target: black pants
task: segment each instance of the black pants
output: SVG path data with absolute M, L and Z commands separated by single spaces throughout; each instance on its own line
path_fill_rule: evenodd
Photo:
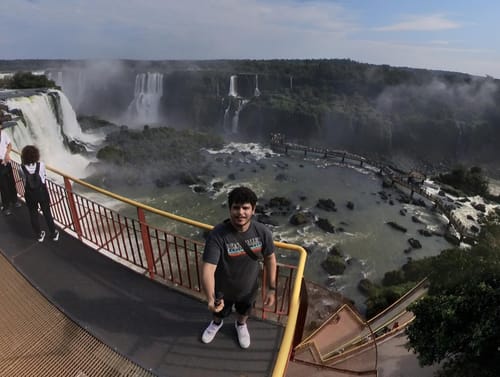
M 9 208 L 17 202 L 17 192 L 13 173 L 11 164 L 9 163 L 6 165 L 0 164 L 0 191 L 3 205 L 5 209 Z
M 25 195 L 26 201 L 27 206 L 29 211 L 31 224 L 33 230 L 38 237 L 41 231 L 38 210 L 39 206 L 42 211 L 44 217 L 51 237 L 55 236 L 56 229 L 52 215 L 50 209 L 50 198 L 47 189 L 44 184 L 41 189 L 35 192 L 31 192 L 27 191 Z

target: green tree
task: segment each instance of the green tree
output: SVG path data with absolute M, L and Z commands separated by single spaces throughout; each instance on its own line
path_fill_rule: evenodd
M 12 89 L 20 89 L 43 88 L 51 88 L 56 87 L 54 81 L 50 80 L 44 75 L 35 75 L 30 72 L 17 72 L 11 78 L 6 80 L 5 87 Z
M 418 355 L 421 365 L 441 364 L 440 376 L 453 377 L 495 377 L 500 375 L 500 365 L 497 361 L 500 351 L 500 270 L 499 225 L 490 225 L 482 230 L 483 236 L 478 245 L 468 250 L 458 249 L 447 250 L 433 259 L 432 268 L 429 278 L 431 284 L 428 295 L 410 307 L 416 317 L 407 330 L 409 345 Z

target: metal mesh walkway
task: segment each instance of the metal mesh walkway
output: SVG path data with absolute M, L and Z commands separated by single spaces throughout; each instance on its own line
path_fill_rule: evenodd
M 69 319 L 50 303 L 20 275 L 6 259 L 0 253 L 0 376 L 62 376 L 66 377 L 71 376 L 79 377 L 92 376 L 154 376 L 152 374 L 112 350 Z

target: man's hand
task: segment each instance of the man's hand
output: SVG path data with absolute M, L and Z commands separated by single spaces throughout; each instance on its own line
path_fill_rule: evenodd
M 223 309 L 224 305 L 224 299 L 220 299 L 219 301 L 218 299 L 218 305 L 215 305 L 215 301 L 213 300 L 208 301 L 208 308 L 211 312 L 215 312 L 215 313 L 219 312 Z
M 276 292 L 275 290 L 268 290 L 266 296 L 264 303 L 264 305 L 269 307 L 274 305 L 274 304 L 276 300 L 275 298 Z

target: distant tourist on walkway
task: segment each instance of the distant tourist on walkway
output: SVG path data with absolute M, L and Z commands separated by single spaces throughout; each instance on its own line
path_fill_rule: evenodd
M 21 155 L 22 165 L 21 167 L 25 185 L 25 200 L 29 211 L 31 224 L 33 230 L 39 242 L 43 242 L 45 235 L 45 231 L 41 230 L 39 220 L 39 206 L 42 211 L 52 240 L 58 241 L 59 237 L 59 233 L 55 226 L 53 218 L 50 209 L 50 199 L 46 184 L 46 173 L 45 164 L 40 161 L 40 154 L 38 148 L 32 145 L 28 145 L 23 148 Z
M 213 319 L 203 333 L 201 339 L 203 343 L 210 343 L 223 325 L 223 318 L 230 315 L 234 306 L 237 316 L 235 323 L 235 329 L 240 346 L 247 349 L 250 345 L 250 336 L 247 326 L 247 320 L 257 297 L 260 267 L 259 259 L 263 259 L 268 283 L 268 287 L 261 288 L 267 292 L 264 305 L 271 306 L 275 303 L 276 277 L 276 260 L 272 235 L 271 231 L 263 224 L 252 220 L 257 202 L 257 196 L 251 189 L 244 187 L 237 187 L 230 192 L 228 196 L 229 214 L 230 218 L 214 228 L 208 236 L 203 254 L 202 277 L 202 286 L 208 302 L 208 308 L 213 314 Z
M 7 133 L 2 131 L 2 126 L 0 123 L 0 190 L 4 214 L 7 215 L 12 215 L 12 206 L 21 206 L 18 203 L 17 192 L 13 172 L 12 170 L 10 153 L 12 148 L 11 140 Z

